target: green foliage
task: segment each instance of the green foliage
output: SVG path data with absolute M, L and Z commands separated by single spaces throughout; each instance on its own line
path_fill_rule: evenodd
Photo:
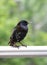
M 7 45 L 8 46 L 9 39 L 12 33 L 13 29 L 17 24 L 19 21 L 20 20 L 24 19 L 28 21 L 28 22 L 32 22 L 32 24 L 29 24 L 28 27 L 29 28 L 28 33 L 24 40 L 22 40 L 22 43 L 25 43 L 27 45 L 41 45 L 39 46 L 43 45 L 47 45 L 47 7 L 46 9 L 47 5 L 47 0 L 0 0 L 0 46 L 2 46 L 3 44 L 3 46 Z M 38 57 L 34 58 L 5 58 L 7 59 L 3 58 L 0 58 L 0 64 L 3 65 L 14 65 L 12 64 L 16 65 L 20 65 L 18 64 L 23 65 L 47 65 L 47 58 L 41 58 Z M 41 24 L 41 28 L 36 29 L 38 28 L 36 28 L 37 24 Z

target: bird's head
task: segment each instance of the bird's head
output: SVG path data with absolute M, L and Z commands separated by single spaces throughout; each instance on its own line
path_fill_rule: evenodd
M 27 29 L 28 22 L 24 20 L 20 20 L 22 21 L 19 21 L 18 25 L 21 25 L 19 26 L 25 30 Z
M 29 25 L 28 24 L 28 22 L 24 20 L 21 20 L 20 23 L 21 24 L 25 26 Z

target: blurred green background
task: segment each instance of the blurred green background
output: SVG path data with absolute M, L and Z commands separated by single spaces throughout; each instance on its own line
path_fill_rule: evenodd
M 43 46 L 47 45 L 47 0 L 0 0 L 0 46 L 8 46 L 8 42 L 13 30 L 13 29 L 21 19 L 22 21 L 23 19 L 29 21 L 27 22 L 31 22 L 33 23 L 28 25 L 29 30 L 27 35 L 23 41 L 22 42 L 27 45 L 38 45 L 36 46 L 41 45 L 39 46 L 43 45 Z M 35 58 L 11 58 L 7 59 L 3 58 L 0 58 L 0 65 L 14 65 L 12 64 L 16 65 L 20 65 L 18 64 L 23 65 L 47 65 L 47 58 L 45 57 L 46 58 L 41 58 L 37 57 Z

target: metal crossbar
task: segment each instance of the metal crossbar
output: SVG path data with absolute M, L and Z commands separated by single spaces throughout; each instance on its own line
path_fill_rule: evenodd
M 44 56 L 42 57 L 47 56 L 47 46 L 29 46 L 25 47 L 21 46 L 19 48 L 8 46 L 0 46 L 0 58 L 4 58 L 13 57 L 31 57 L 42 56 Z

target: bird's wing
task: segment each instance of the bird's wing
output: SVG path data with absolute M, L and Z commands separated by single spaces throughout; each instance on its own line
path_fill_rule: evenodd
M 14 34 L 18 33 L 16 32 L 20 30 L 19 28 L 20 28 L 19 24 L 17 27 L 16 25 L 13 29 L 12 33 L 10 37 L 10 39 L 12 39 Z

